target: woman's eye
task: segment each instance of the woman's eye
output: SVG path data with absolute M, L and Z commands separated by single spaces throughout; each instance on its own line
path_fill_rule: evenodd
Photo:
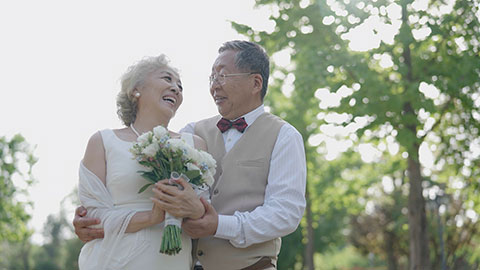
M 169 76 L 165 76 L 162 78 L 169 82 L 173 81 L 171 80 L 173 79 Z

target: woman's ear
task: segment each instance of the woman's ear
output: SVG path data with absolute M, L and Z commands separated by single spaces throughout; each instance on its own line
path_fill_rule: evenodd
M 138 98 L 142 95 L 141 94 L 137 88 L 135 88 L 132 92 L 133 97 Z

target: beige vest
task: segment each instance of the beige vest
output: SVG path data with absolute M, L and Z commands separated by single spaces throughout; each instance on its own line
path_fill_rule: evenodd
M 264 204 L 265 189 L 267 184 L 271 155 L 280 129 L 285 122 L 272 114 L 264 113 L 257 118 L 253 124 L 249 127 L 231 150 L 226 154 L 223 137 L 216 125 L 221 116 L 214 117 L 195 123 L 195 133 L 206 141 L 209 153 L 211 153 L 217 162 L 217 170 L 214 183 L 211 190 L 211 197 L 212 203 L 218 214 L 233 215 L 235 211 L 248 212 Z M 235 248 L 228 240 L 212 237 L 199 239 L 195 254 L 205 269 L 210 270 L 242 269 L 255 263 L 262 257 L 270 257 L 275 263 L 281 246 L 280 238 L 257 244 L 252 245 L 246 248 Z

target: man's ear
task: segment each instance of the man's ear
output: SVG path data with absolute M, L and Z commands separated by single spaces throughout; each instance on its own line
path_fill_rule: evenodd
M 252 94 L 254 94 L 261 93 L 261 92 L 263 85 L 263 79 L 261 75 L 262 74 L 252 74 L 253 77 L 254 75 L 254 82 Z

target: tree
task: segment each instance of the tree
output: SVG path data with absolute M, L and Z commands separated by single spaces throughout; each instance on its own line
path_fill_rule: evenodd
M 34 269 L 42 270 L 67 269 L 78 269 L 78 257 L 83 244 L 74 233 L 74 229 L 70 221 L 67 220 L 67 213 L 66 209 L 68 205 L 79 205 L 78 191 L 76 187 L 72 192 L 65 197 L 61 202 L 61 207 L 59 213 L 49 215 L 44 225 L 43 232 L 45 243 L 35 250 L 34 259 Z
M 62 208 L 58 214 L 52 214 L 48 216 L 43 231 L 45 242 L 41 247 L 38 247 L 34 255 L 33 254 L 35 265 L 34 269 L 42 270 L 43 269 L 47 270 L 62 269 L 78 269 L 78 257 L 83 244 L 76 236 L 69 238 L 67 237 L 73 235 L 73 229 L 66 217 L 66 212 L 62 204 Z
M 21 198 L 21 196 L 26 197 L 26 190 L 33 182 L 33 178 L 31 172 L 32 166 L 36 163 L 36 159 L 33 155 L 32 151 L 25 139 L 20 135 L 16 135 L 9 140 L 5 137 L 0 137 L 0 250 L 1 255 L 0 262 L 0 267 L 5 267 L 8 269 L 30 269 L 30 261 L 29 257 L 31 248 L 30 239 L 32 231 L 27 228 L 27 223 L 30 217 L 25 208 L 32 205 L 28 200 Z
M 442 168 L 441 160 L 445 157 L 448 165 L 469 163 L 469 169 L 480 163 L 477 155 L 468 155 L 479 142 L 479 113 L 480 63 L 479 46 L 480 42 L 479 1 L 457 0 L 450 7 L 447 1 L 429 1 L 425 7 L 412 0 L 340 1 L 258 0 L 257 5 L 269 5 L 274 11 L 270 19 L 276 23 L 273 32 L 257 31 L 247 26 L 233 23 L 234 28 L 265 47 L 269 53 L 288 52 L 292 65 L 286 68 L 274 66 L 274 86 L 269 98 L 269 105 L 277 112 L 281 112 L 300 130 L 306 142 L 322 132 L 322 127 L 328 126 L 356 133 L 349 139 L 355 143 L 363 143 L 397 145 L 406 163 L 405 168 L 408 194 L 409 269 L 431 270 L 429 239 L 425 193 L 438 184 L 439 178 L 429 176 L 420 160 L 420 147 L 436 148 L 437 160 L 433 167 Z M 352 50 L 356 33 L 364 39 L 378 40 L 377 44 L 359 51 Z M 309 269 L 313 269 L 311 229 L 307 229 L 306 264 Z M 311 187 L 309 183 L 306 217 L 307 228 L 314 222 L 311 218 Z M 473 177 L 464 177 L 472 193 L 478 192 L 478 185 Z M 312 159 L 318 149 L 307 145 L 307 157 Z M 327 104 L 328 97 L 339 99 L 339 103 L 332 106 Z M 478 201 L 473 200 L 474 208 L 478 210 Z M 294 91 L 289 91 L 289 82 L 293 85 Z M 461 132 L 462 136 L 456 136 L 454 132 Z M 479 170 L 471 169 L 472 175 Z M 464 170 L 460 165 L 457 171 Z
M 31 202 L 23 200 L 19 200 L 19 195 L 26 195 L 26 188 L 33 183 L 33 178 L 31 172 L 32 167 L 37 161 L 32 152 L 28 144 L 21 135 L 16 135 L 8 141 L 5 137 L 0 137 L 0 242 L 5 241 L 21 241 L 30 236 L 31 232 L 27 227 L 27 223 L 31 216 L 25 210 L 26 206 L 31 206 Z
M 30 270 L 32 265 L 32 261 L 31 257 L 32 251 L 32 245 L 29 237 L 25 237 L 20 241 L 5 241 L 0 243 L 0 269 Z

